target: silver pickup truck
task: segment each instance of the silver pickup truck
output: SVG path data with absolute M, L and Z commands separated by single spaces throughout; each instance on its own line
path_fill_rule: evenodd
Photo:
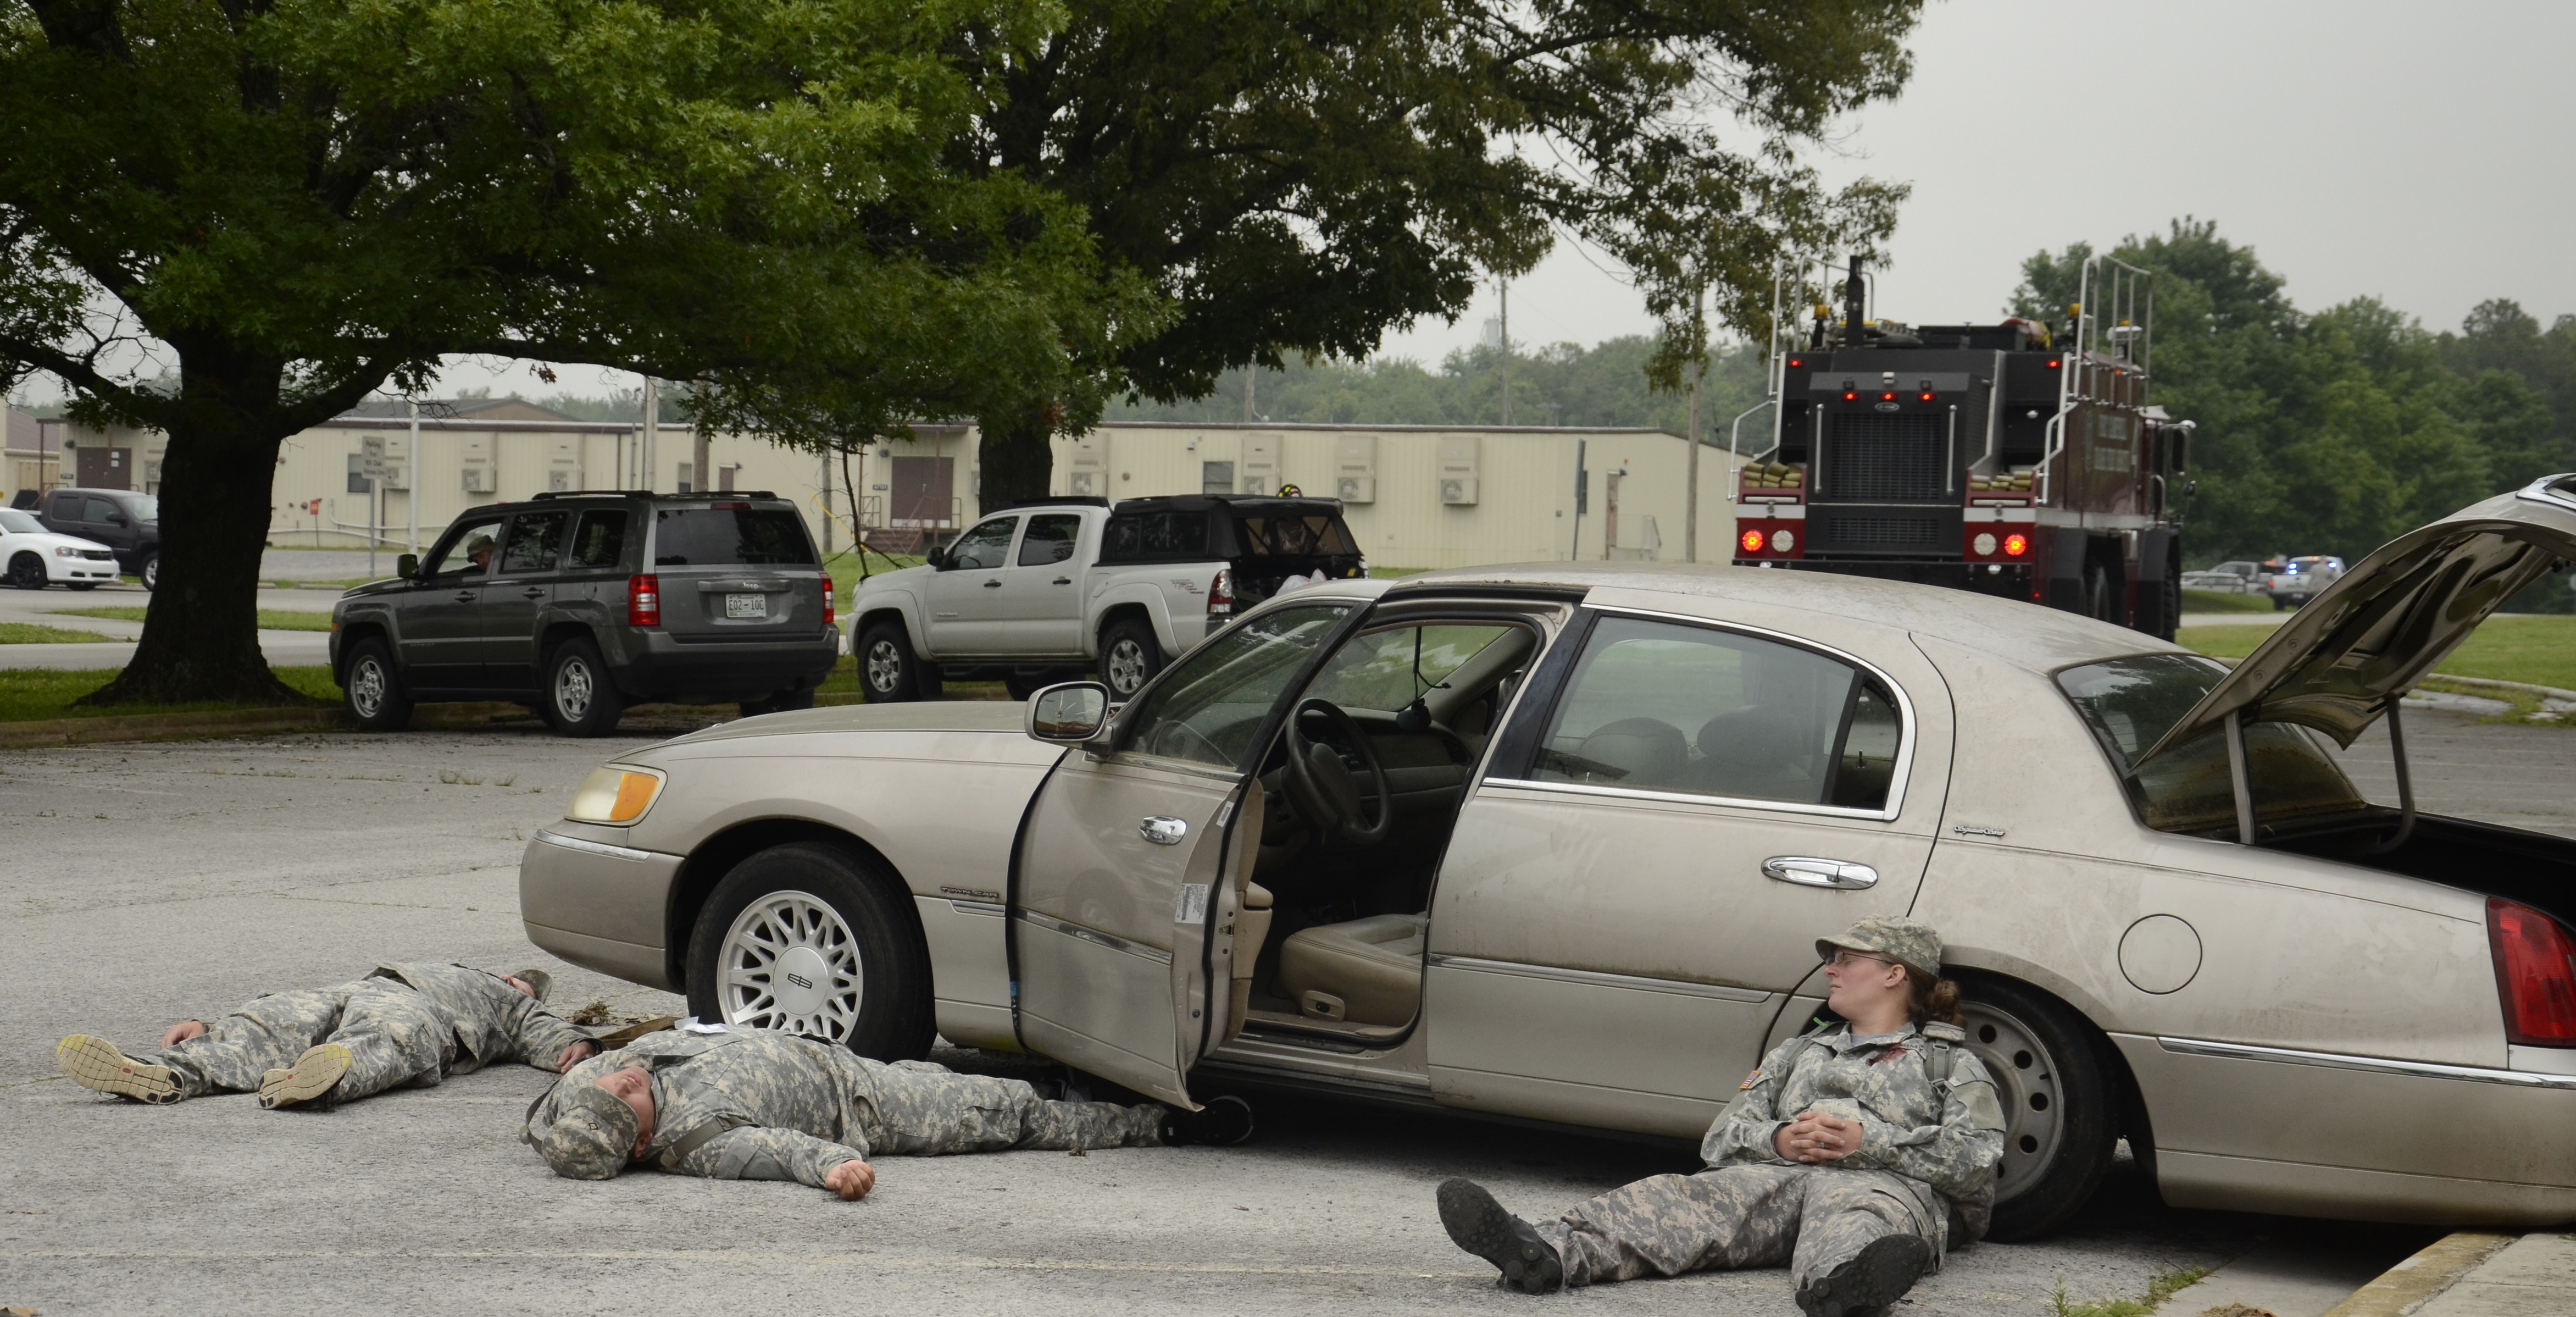
M 872 703 L 937 698 L 944 680 L 1002 680 L 1015 699 L 1053 681 L 1094 671 L 1119 702 L 1129 698 L 1176 656 L 1231 620 L 1236 611 L 1268 599 L 1292 578 L 1355 579 L 1367 571 L 1335 499 L 1186 494 L 1124 501 L 1068 498 L 1011 506 L 980 519 L 921 566 L 868 576 L 853 592 L 849 624 L 864 693 Z

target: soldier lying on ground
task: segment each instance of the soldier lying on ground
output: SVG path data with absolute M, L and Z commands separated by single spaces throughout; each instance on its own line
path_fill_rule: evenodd
M 257 1090 L 261 1107 L 272 1109 L 313 1102 L 334 1105 L 401 1085 L 432 1086 L 445 1077 L 512 1060 L 563 1072 L 597 1049 L 590 1037 L 542 1006 L 551 981 L 541 970 L 504 975 L 453 964 L 400 964 L 378 968 L 361 980 L 324 989 L 264 995 L 212 1023 L 189 1019 L 169 1029 L 151 1060 L 126 1055 L 105 1039 L 76 1033 L 57 1046 L 58 1062 L 70 1077 L 87 1088 L 160 1105 L 217 1092 Z
M 531 1106 L 521 1134 L 561 1177 L 611 1179 L 631 1161 L 705 1178 L 794 1180 L 855 1201 L 874 1186 L 870 1155 L 935 1155 L 1015 1149 L 1068 1150 L 1130 1146 L 1240 1143 L 1252 1133 L 1250 1108 L 1238 1098 L 1220 1097 L 1195 1114 L 1160 1106 L 1046 1100 L 1023 1081 L 955 1073 L 928 1062 L 880 1063 L 838 1046 L 778 1032 L 746 1031 L 704 1036 L 662 1032 L 577 1066 Z
M 1455 1243 L 1501 1268 L 1503 1283 L 1536 1295 L 1571 1286 L 1704 1270 L 1789 1265 L 1798 1304 L 1811 1317 L 1875 1312 L 1901 1297 L 1947 1248 L 1954 1203 L 1973 1234 L 1982 1232 L 2005 1126 L 1992 1078 L 1962 1044 L 1955 985 L 1939 977 L 1941 944 L 1933 928 L 1913 920 L 1870 918 L 1817 945 L 1831 988 L 1827 1004 L 1846 1021 L 1819 1027 L 1772 1050 L 1703 1140 L 1703 1172 L 1651 1177 L 1579 1204 L 1556 1221 L 1534 1226 L 1508 1213 L 1482 1186 L 1452 1178 L 1437 1191 L 1440 1217 Z

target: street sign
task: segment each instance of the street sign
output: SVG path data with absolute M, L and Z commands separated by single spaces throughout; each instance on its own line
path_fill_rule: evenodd
M 386 439 L 380 435 L 361 436 L 361 473 L 371 481 L 381 479 L 385 473 Z

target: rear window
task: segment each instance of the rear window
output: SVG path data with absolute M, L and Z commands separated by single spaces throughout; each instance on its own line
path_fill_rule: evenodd
M 1155 511 L 1113 515 L 1105 528 L 1100 561 L 1105 563 L 1136 562 L 1201 561 L 1217 556 L 1211 550 L 1209 539 L 1210 516 L 1205 512 L 1183 511 Z
M 2139 767 L 2137 760 L 2189 712 L 2228 671 L 2222 664 L 2199 656 L 2166 654 L 2141 656 L 2072 668 L 2058 674 L 2059 685 L 2088 723 L 2122 777 L 2143 822 L 2161 831 L 2233 835 L 2236 824 L 2233 784 L 2223 728 L 2214 728 L 2174 747 Z M 2339 767 L 2305 729 L 2278 722 L 2252 722 L 2244 737 L 2257 824 L 2274 824 L 2365 809 L 2366 804 Z
M 1347 530 L 1336 515 L 1327 513 L 1298 516 L 1250 516 L 1236 518 L 1240 547 L 1245 556 L 1297 556 L 1346 555 L 1354 553 Z
M 800 516 L 789 509 L 668 508 L 657 511 L 653 552 L 655 566 L 729 566 L 733 565 L 812 566 L 818 561 Z

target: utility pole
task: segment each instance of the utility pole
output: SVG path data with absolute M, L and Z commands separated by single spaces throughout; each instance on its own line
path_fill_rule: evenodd
M 418 533 L 418 487 L 420 459 L 420 431 L 417 398 L 407 399 L 409 423 L 409 435 L 404 459 L 406 504 L 408 524 L 407 543 L 411 552 L 417 556 L 420 548 Z
M 1512 423 L 1511 374 L 1512 348 L 1508 318 L 1508 278 L 1498 279 L 1500 306 L 1500 330 L 1502 358 L 1501 369 L 1502 395 L 1500 424 L 1507 427 Z
M 1258 368 L 1258 361 L 1247 362 L 1247 370 L 1244 388 L 1243 422 L 1248 425 L 1256 420 L 1255 403 L 1255 380 Z
M 1697 563 L 1697 536 L 1699 517 L 1699 478 L 1700 444 L 1698 429 L 1702 387 L 1706 365 L 1705 342 L 1695 363 L 1688 399 L 1686 429 L 1685 562 Z M 1702 306 L 1704 293 L 1695 291 L 1694 308 L 1696 317 Z
M 640 488 L 649 493 L 653 488 L 658 432 L 658 416 L 659 406 L 658 381 L 646 374 L 643 384 L 643 428 L 639 443 L 639 458 L 641 470 Z
M 714 488 L 717 483 L 711 473 L 711 437 L 701 420 L 693 423 L 693 492 L 705 492 Z M 693 385 L 699 391 L 708 387 L 702 378 Z M 827 463 L 824 487 L 828 494 L 829 484 Z M 827 518 L 827 557 L 829 531 Z

